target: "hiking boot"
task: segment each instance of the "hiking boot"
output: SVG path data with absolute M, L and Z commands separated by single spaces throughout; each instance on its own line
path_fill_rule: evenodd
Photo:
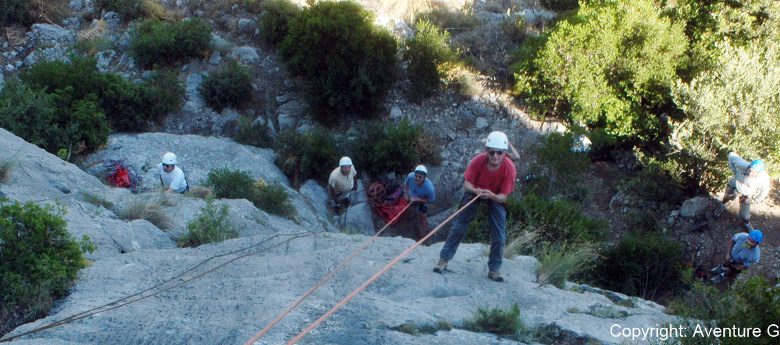
M 447 266 L 447 261 L 440 259 L 436 266 L 434 267 L 433 271 L 437 273 L 442 273 L 446 270 Z
M 721 215 L 724 211 L 726 207 L 724 203 L 721 202 L 717 208 L 713 211 L 713 214 L 714 218 L 717 218 L 721 216 Z
M 710 272 L 713 274 L 719 274 L 724 272 L 724 268 L 721 264 L 721 266 L 718 266 L 711 269 Z
M 494 281 L 499 282 L 503 282 L 504 280 L 504 279 L 498 271 L 490 271 L 488 275 L 488 278 Z

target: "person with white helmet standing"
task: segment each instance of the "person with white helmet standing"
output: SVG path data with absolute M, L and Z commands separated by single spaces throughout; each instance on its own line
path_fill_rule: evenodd
M 427 213 L 428 204 L 435 201 L 435 189 L 432 182 L 427 177 L 427 168 L 423 165 L 418 165 L 413 172 L 407 175 L 404 184 L 404 193 L 409 201 L 415 204 L 418 216 L 420 229 L 419 230 L 419 236 L 423 238 L 428 231 Z
M 734 152 L 730 152 L 728 156 L 728 163 L 730 169 L 734 175 L 728 183 L 722 200 L 719 206 L 714 212 L 714 217 L 719 217 L 725 209 L 727 203 L 739 196 L 740 207 L 739 212 L 740 219 L 743 221 L 745 233 L 753 228 L 750 223 L 750 207 L 752 202 L 760 203 L 764 201 L 769 194 L 770 182 L 763 160 L 757 159 L 749 163 Z
M 488 279 L 499 282 L 505 281 L 500 273 L 500 269 L 506 237 L 506 209 L 505 204 L 508 197 L 513 191 L 516 175 L 515 165 L 507 156 L 509 141 L 505 133 L 496 131 L 489 134 L 485 146 L 485 152 L 480 153 L 471 160 L 464 174 L 464 195 L 461 203 L 461 207 L 476 197 L 480 198 L 461 212 L 454 222 L 447 239 L 440 253 L 440 259 L 433 272 L 441 273 L 445 271 L 448 263 L 453 257 L 469 225 L 476 215 L 480 203 L 486 203 L 489 210 L 488 218 L 491 231 L 491 244 L 488 265 Z
M 158 166 L 159 175 L 163 190 L 166 192 L 177 193 L 185 193 L 189 188 L 182 170 L 176 166 L 177 162 L 177 158 L 175 154 L 171 152 L 167 152 L 162 156 L 162 161 Z
M 332 171 L 329 177 L 327 188 L 333 202 L 334 211 L 339 214 L 346 210 L 346 208 L 350 206 L 349 193 L 357 190 L 357 173 L 350 158 L 346 156 L 339 159 L 339 166 Z

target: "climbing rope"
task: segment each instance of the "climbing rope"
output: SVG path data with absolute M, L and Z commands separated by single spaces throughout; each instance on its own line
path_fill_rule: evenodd
M 408 204 L 396 217 L 396 218 L 381 229 L 374 235 L 363 242 L 349 257 L 344 260 L 334 269 L 324 276 L 313 286 L 308 290 L 297 300 L 291 304 L 279 315 L 274 319 L 259 332 L 247 341 L 244 345 L 251 345 L 265 335 L 273 327 L 285 317 L 294 309 L 314 292 L 329 281 L 355 257 L 377 238 L 399 217 L 408 209 L 411 204 Z
M 288 342 L 287 345 L 291 345 L 296 343 L 302 339 L 307 334 L 334 313 L 381 276 L 425 241 L 439 231 L 442 227 L 479 198 L 479 194 L 463 206 L 426 235 L 411 246 L 405 250 L 379 271 L 353 291 L 317 320 L 311 324 Z
M 28 335 L 36 333 L 75 321 L 86 318 L 93 315 L 111 310 L 149 298 L 170 290 L 184 285 L 192 281 L 215 271 L 235 261 L 252 255 L 264 253 L 297 239 L 315 235 L 323 232 L 306 232 L 287 234 L 280 234 L 274 235 L 255 244 L 226 253 L 207 258 L 191 268 L 175 276 L 142 291 L 111 302 L 70 316 L 58 321 L 12 336 L 0 339 L 0 342 L 7 342 Z M 192 277 L 182 279 L 177 283 L 147 295 L 146 293 L 159 288 L 181 277 L 214 259 L 238 253 L 244 251 L 248 251 L 247 253 L 240 255 Z M 280 236 L 292 236 L 287 239 L 271 246 L 260 250 L 251 250 Z

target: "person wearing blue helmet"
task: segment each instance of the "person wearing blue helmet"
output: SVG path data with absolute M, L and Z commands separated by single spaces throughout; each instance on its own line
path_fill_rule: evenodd
M 734 200 L 738 195 L 740 204 L 739 212 L 739 216 L 742 221 L 745 228 L 744 231 L 748 231 L 753 228 L 750 223 L 750 207 L 752 203 L 762 203 L 769 194 L 770 180 L 766 170 L 765 163 L 759 159 L 748 162 L 732 151 L 728 156 L 728 161 L 729 167 L 734 175 L 728 183 L 722 200 L 719 206 L 713 213 L 716 218 L 720 216 L 725 209 L 727 203 Z
M 755 229 L 747 233 L 741 232 L 734 235 L 729 239 L 725 263 L 721 266 L 713 270 L 717 275 L 710 279 L 714 283 L 719 283 L 722 279 L 727 277 L 732 278 L 744 270 L 755 264 L 760 262 L 760 249 L 759 245 L 763 242 L 763 234 L 761 230 Z

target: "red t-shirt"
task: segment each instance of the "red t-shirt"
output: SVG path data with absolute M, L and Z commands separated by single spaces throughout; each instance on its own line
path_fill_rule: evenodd
M 503 194 L 508 196 L 514 190 L 514 183 L 516 176 L 516 171 L 515 166 L 511 160 L 505 155 L 499 168 L 494 171 L 489 171 L 487 166 L 489 157 L 487 152 L 483 152 L 474 157 L 469 164 L 464 175 L 466 181 L 468 181 L 477 188 L 487 189 L 496 194 Z

